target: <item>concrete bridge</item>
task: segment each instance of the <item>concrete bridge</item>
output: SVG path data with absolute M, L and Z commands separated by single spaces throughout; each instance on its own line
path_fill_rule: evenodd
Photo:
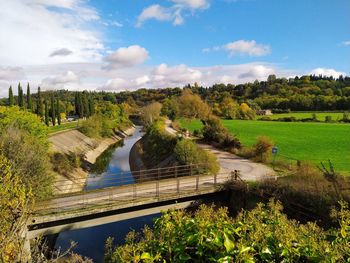
M 132 178 L 128 173 L 117 174 L 114 178 L 102 180 L 101 184 L 109 186 L 104 188 L 57 196 L 39 203 L 37 205 L 28 228 L 27 240 L 38 236 L 58 233 L 63 231 L 95 226 L 108 223 L 156 213 L 172 208 L 183 208 L 189 206 L 193 201 L 211 196 L 215 193 L 224 189 L 224 184 L 228 181 L 237 178 L 234 173 L 224 172 L 226 173 L 212 174 L 208 173 L 206 165 L 185 165 L 133 172 Z

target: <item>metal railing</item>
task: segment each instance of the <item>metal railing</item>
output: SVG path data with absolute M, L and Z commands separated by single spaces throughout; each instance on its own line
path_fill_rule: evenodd
M 83 191 L 58 195 L 50 199 L 41 202 L 36 205 L 36 213 L 57 213 L 88 208 L 115 205 L 132 204 L 147 200 L 165 200 L 184 196 L 197 195 L 207 190 L 215 189 L 230 180 L 237 180 L 237 173 L 220 173 L 214 174 L 210 173 L 206 164 L 198 164 L 194 165 L 185 165 L 162 168 L 112 174 L 104 178 L 95 177 L 89 180 L 97 180 L 92 183 L 90 181 L 88 185 L 93 185 L 92 189 L 87 188 Z M 67 182 L 64 180 L 60 180 L 56 182 L 56 187 L 61 187 Z M 87 179 L 78 179 L 82 181 Z

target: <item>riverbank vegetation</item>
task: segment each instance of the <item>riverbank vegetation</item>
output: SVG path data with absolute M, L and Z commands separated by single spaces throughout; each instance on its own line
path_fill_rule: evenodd
M 182 165 L 192 165 L 196 164 L 203 165 L 203 164 L 207 167 L 207 171 L 211 173 L 217 173 L 219 169 L 219 165 L 215 156 L 209 152 L 201 148 L 196 144 L 190 140 L 172 135 L 165 130 L 165 125 L 164 120 L 160 119 L 153 122 L 147 129 L 145 134 L 141 141 L 142 149 L 142 158 L 147 166 L 147 168 L 151 168 L 160 167 L 157 165 L 167 164 L 167 166 Z

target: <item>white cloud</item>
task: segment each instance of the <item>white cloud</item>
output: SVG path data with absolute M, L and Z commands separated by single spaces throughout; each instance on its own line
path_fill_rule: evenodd
M 142 25 L 145 21 L 152 19 L 154 19 L 160 21 L 171 21 L 173 18 L 173 14 L 169 8 L 165 8 L 157 4 L 148 7 L 144 9 L 138 17 L 137 25 L 138 27 Z
M 237 41 L 231 42 L 221 46 L 217 46 L 210 48 L 205 48 L 201 50 L 205 53 L 207 53 L 213 51 L 218 51 L 223 50 L 229 53 L 230 56 L 239 55 L 237 54 L 244 55 L 254 56 L 254 57 L 267 55 L 271 53 L 271 47 L 267 45 L 259 44 L 254 40 L 239 40 Z
M 80 79 L 78 75 L 71 71 L 67 71 L 66 73 L 56 76 L 52 77 L 48 77 L 43 79 L 41 85 L 44 89 L 54 89 L 63 88 L 69 86 L 69 84 L 79 83 Z
M 0 41 L 0 63 L 3 65 L 9 65 L 13 66 L 22 65 L 31 65 L 48 64 L 66 62 L 84 62 L 99 61 L 101 58 L 101 52 L 105 49 L 98 33 L 90 29 L 90 24 L 99 19 L 97 12 L 86 4 L 84 0 L 12 0 L 10 1 L 2 1 L 0 12 L 1 21 L 0 25 L 1 39 L 5 41 Z M 70 56 L 49 56 L 55 49 L 63 47 L 73 52 Z
M 22 67 L 1 67 L 0 65 L 0 80 L 21 80 L 25 78 L 25 74 Z
M 334 70 L 336 69 L 326 68 L 315 68 L 317 69 L 313 69 L 309 74 L 314 75 L 331 76 L 335 77 L 333 78 L 337 78 L 341 75 L 345 76 L 346 74 L 345 72 L 341 72 Z
M 196 9 L 205 9 L 209 7 L 209 2 L 206 0 L 172 0 L 172 2 L 176 3 L 176 4 L 184 6 L 189 8 Z
M 149 57 L 148 51 L 144 48 L 138 45 L 131 45 L 133 46 L 126 47 L 122 47 L 118 49 L 114 52 L 108 55 L 104 60 L 108 63 L 103 68 L 110 69 L 125 67 L 129 67 L 141 64 L 146 61 Z
M 152 5 L 143 9 L 137 20 L 136 27 L 139 27 L 145 22 L 152 19 L 160 21 L 172 21 L 173 25 L 180 25 L 184 23 L 183 13 L 189 10 L 193 13 L 196 10 L 205 9 L 209 7 L 209 3 L 208 0 L 171 0 L 174 4 L 169 7 L 164 7 L 157 4 Z
M 202 72 L 197 69 L 191 68 L 183 64 L 170 67 L 165 64 L 161 64 L 153 69 L 151 73 L 152 74 L 151 81 L 158 87 L 164 87 L 181 86 L 185 85 L 189 83 L 193 83 L 200 80 L 202 76 Z
M 350 41 L 344 41 L 343 44 L 347 46 L 350 46 Z

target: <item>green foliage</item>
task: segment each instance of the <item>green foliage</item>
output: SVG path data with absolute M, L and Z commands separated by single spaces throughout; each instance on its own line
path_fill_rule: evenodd
M 34 114 L 20 110 L 18 107 L 4 107 L 0 106 L 0 133 L 10 126 L 13 126 L 24 130 L 28 132 L 39 140 L 43 143 L 48 144 L 47 139 L 47 135 L 48 131 L 46 127 L 42 124 L 40 118 Z
M 183 165 L 188 164 L 198 164 L 205 165 L 209 173 L 214 174 L 218 172 L 220 168 L 217 159 L 215 155 L 205 150 L 200 148 L 197 144 L 190 140 L 184 139 L 180 139 L 177 143 L 174 149 L 174 152 L 178 161 Z
M 10 86 L 9 91 L 9 95 L 8 104 L 10 107 L 14 105 L 14 98 L 13 93 L 12 86 Z
M 211 142 L 217 144 L 217 146 L 225 148 L 239 148 L 240 146 L 240 142 L 234 137 L 228 131 L 221 123 L 220 119 L 219 119 L 215 117 L 212 117 L 205 121 L 205 124 L 202 130 L 203 136 L 203 138 L 209 142 Z
M 96 114 L 92 116 L 81 124 L 79 130 L 86 135 L 93 138 L 108 137 L 114 135 L 116 130 L 118 129 L 122 130 L 131 125 L 127 115 L 122 109 L 119 105 L 112 104 L 108 102 L 106 103 L 101 103 L 97 105 Z
M 340 228 L 326 231 L 320 228 L 314 223 L 303 225 L 293 220 L 289 220 L 282 212 L 282 205 L 278 202 L 270 201 L 268 206 L 261 204 L 251 211 L 244 211 L 235 219 L 230 218 L 225 208 L 214 209 L 203 205 L 192 215 L 181 210 L 164 212 L 161 218 L 156 220 L 152 230 L 147 227 L 144 228 L 142 235 L 134 232 L 128 234 L 125 245 L 114 248 L 111 239 L 107 240 L 106 247 L 105 262 L 347 262 L 350 258 L 349 235 L 350 213 L 343 204 L 341 211 L 332 213 L 339 219 Z
M 158 120 L 160 116 L 162 107 L 162 104 L 158 103 L 159 102 L 155 102 L 143 107 L 141 110 L 141 119 L 143 124 L 146 128 L 151 125 L 152 125 L 152 123 Z
M 56 152 L 51 155 L 51 162 L 53 165 L 53 170 L 59 174 L 67 176 L 75 169 L 80 167 L 83 158 L 81 154 L 75 152 L 71 152 L 68 154 Z
M 191 90 L 187 89 L 184 89 L 181 96 L 178 98 L 177 103 L 177 113 L 179 117 L 189 118 L 191 119 L 193 118 L 206 119 L 210 116 L 211 110 L 209 106 L 201 99 L 201 97 L 196 94 L 193 94 Z
M 148 164 L 153 164 L 157 165 L 158 164 L 165 159 L 174 152 L 174 148 L 177 142 L 177 139 L 165 131 L 165 126 L 163 120 L 159 120 L 152 123 L 147 129 L 146 133 L 142 139 L 141 144 L 142 142 L 143 149 L 145 153 L 144 158 Z
M 27 85 L 27 92 L 26 97 L 27 95 L 26 99 L 27 105 L 27 109 L 30 111 L 32 111 L 32 99 L 30 89 L 29 82 Z
M 22 248 L 24 241 L 22 234 L 22 228 L 25 227 L 28 215 L 29 208 L 32 204 L 32 198 L 31 189 L 26 189 L 26 188 L 21 179 L 17 174 L 13 172 L 14 169 L 9 159 L 7 159 L 4 155 L 0 153 L 0 215 L 1 213 L 0 222 L 0 261 L 5 263 L 8 262 L 20 262 L 23 256 L 22 252 Z
M 37 198 L 42 198 L 48 196 L 52 193 L 52 189 L 53 177 L 52 170 L 48 154 L 48 144 L 45 142 L 30 134 L 24 130 L 16 127 L 9 127 L 0 133 L 0 147 L 4 156 L 5 156 L 10 160 L 13 165 L 14 172 L 21 178 L 21 180 L 25 185 L 27 189 L 31 188 L 35 189 L 34 196 Z

